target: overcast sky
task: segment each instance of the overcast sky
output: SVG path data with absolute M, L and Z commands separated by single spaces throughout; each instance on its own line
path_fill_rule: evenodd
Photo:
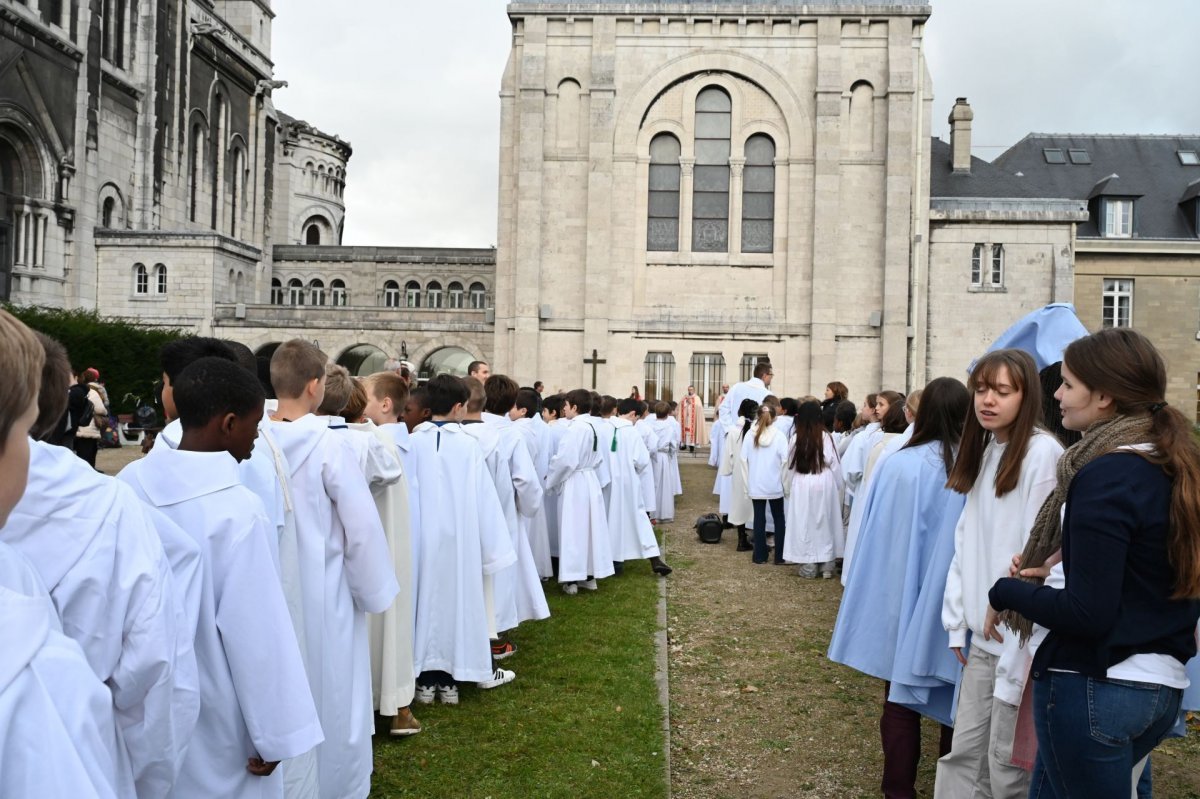
M 438 4 L 407 0 L 276 0 L 273 51 L 276 78 L 291 82 L 289 88 L 274 92 L 276 107 L 350 141 L 354 149 L 347 175 L 345 245 L 488 246 L 495 244 L 500 83 L 512 34 L 502 0 L 444 0 Z M 1200 1 L 1183 0 L 935 0 L 925 43 L 935 94 L 933 134 L 948 137 L 946 119 L 956 96 L 967 96 L 975 113 L 973 132 L 976 155 L 990 160 L 1028 132 L 1081 133 L 1200 133 L 1200 94 L 1196 79 L 1196 35 L 1200 28 Z

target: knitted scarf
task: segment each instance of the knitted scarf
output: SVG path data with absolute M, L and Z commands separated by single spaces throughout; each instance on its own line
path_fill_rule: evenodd
M 1057 464 L 1055 488 L 1047 497 L 1038 513 L 1020 560 L 1020 569 L 1039 567 L 1062 546 L 1062 509 L 1066 501 L 1070 485 L 1078 471 L 1094 459 L 1122 447 L 1143 444 L 1151 440 L 1152 416 L 1145 414 L 1133 415 L 1119 415 L 1096 422 L 1087 428 L 1082 439 L 1064 452 Z M 1009 610 L 999 613 L 999 621 L 1006 624 L 1018 633 L 1022 644 L 1028 641 L 1032 633 L 1033 622 L 1014 611 Z M 1020 577 L 1027 581 L 1041 584 L 1044 580 L 1039 577 Z

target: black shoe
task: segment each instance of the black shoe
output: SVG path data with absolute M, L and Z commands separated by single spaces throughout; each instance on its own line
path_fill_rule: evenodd
M 672 568 L 663 561 L 660 557 L 657 556 L 650 558 L 650 564 L 654 572 L 664 577 L 672 573 Z
M 614 570 L 614 574 L 619 575 L 623 574 L 623 562 L 613 561 Z
M 753 550 L 753 547 L 749 541 L 744 527 L 740 526 L 737 534 L 738 538 L 736 551 L 740 552 Z

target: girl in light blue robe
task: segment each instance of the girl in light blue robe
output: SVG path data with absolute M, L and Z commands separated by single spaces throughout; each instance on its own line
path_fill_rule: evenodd
M 945 531 L 949 529 L 950 558 L 953 554 L 953 532 L 964 503 L 964 497 L 945 486 L 971 397 L 962 383 L 952 378 L 937 378 L 924 389 L 910 442 L 880 465 L 862 501 L 865 506 L 854 566 L 848 577 L 829 652 L 829 659 L 887 681 L 907 699 L 926 699 L 904 707 L 886 700 L 880 725 L 884 754 L 884 793 L 911 793 L 920 752 L 920 713 L 938 711 L 935 717 L 944 720 L 940 707 L 946 691 L 928 676 L 942 674 L 939 653 L 950 657 L 940 619 L 941 589 L 934 585 L 939 562 L 943 587 L 947 568 Z M 943 730 L 943 747 L 950 738 Z

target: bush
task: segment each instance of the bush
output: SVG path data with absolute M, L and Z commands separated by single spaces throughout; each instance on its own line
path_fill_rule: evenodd
M 100 317 L 94 310 L 66 310 L 26 306 L 4 306 L 7 310 L 30 327 L 57 340 L 66 348 L 75 372 L 91 366 L 98 370 L 106 387 L 113 413 L 131 413 L 138 403 L 137 398 L 150 405 L 155 403 L 155 384 L 161 377 L 159 350 L 166 343 L 185 335 L 180 330 L 143 327 L 125 319 Z

